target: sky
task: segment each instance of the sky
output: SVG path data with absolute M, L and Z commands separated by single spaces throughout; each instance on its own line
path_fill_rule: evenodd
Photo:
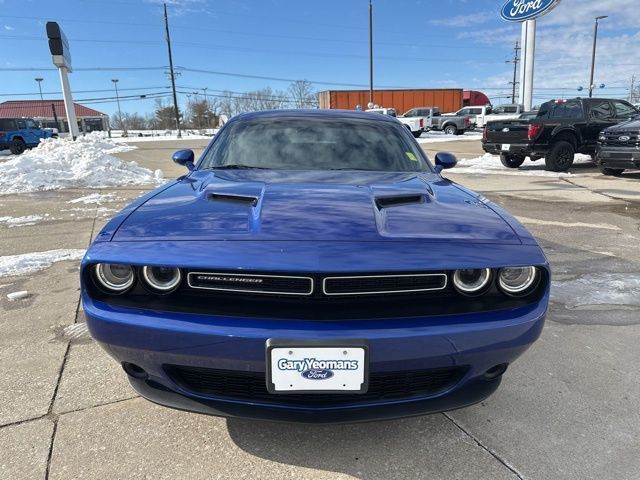
M 191 94 L 219 95 L 224 91 L 242 92 L 267 87 L 285 91 L 292 79 L 308 79 L 316 90 L 368 88 L 368 0 L 167 0 L 173 53 L 180 104 L 184 105 Z M 147 114 L 154 110 L 154 99 L 139 96 L 163 96 L 169 102 L 168 61 L 161 0 L 0 0 L 0 100 L 39 99 L 36 77 L 41 77 L 44 99 L 61 98 L 59 75 L 53 66 L 46 39 L 45 22 L 57 20 L 69 40 L 74 72 L 69 76 L 75 100 L 111 115 L 117 110 L 112 79 L 117 79 L 123 112 Z M 374 0 L 374 84 L 376 88 L 454 88 L 475 89 L 487 93 L 494 105 L 509 102 L 513 69 L 514 45 L 520 38 L 520 25 L 501 20 L 499 13 L 504 0 Z M 563 0 L 555 10 L 538 20 L 534 90 L 534 104 L 553 98 L 581 95 L 577 88 L 588 86 L 594 19 L 598 15 L 610 16 L 600 23 L 595 83 L 607 85 L 595 94 L 626 99 L 633 74 L 640 84 L 640 0 Z

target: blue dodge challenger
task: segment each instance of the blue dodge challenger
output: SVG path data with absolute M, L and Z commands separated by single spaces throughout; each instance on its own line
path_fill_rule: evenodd
M 353 422 L 426 414 L 464 407 L 483 400 L 496 390 L 505 371 L 540 335 L 549 301 L 550 272 L 545 255 L 530 233 L 506 211 L 483 197 L 441 176 L 441 170 L 455 166 L 455 157 L 445 153 L 436 154 L 434 166 L 402 123 L 390 117 L 356 111 L 265 111 L 237 116 L 223 127 L 196 163 L 192 150 L 177 151 L 172 159 L 189 170 L 184 176 L 165 184 L 133 202 L 104 226 L 85 256 L 81 267 L 82 299 L 91 335 L 121 364 L 133 387 L 148 400 L 171 407 L 216 415 L 299 422 Z

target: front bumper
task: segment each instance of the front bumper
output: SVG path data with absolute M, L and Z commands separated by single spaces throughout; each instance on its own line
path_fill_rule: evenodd
M 596 153 L 596 164 L 604 168 L 621 169 L 640 169 L 640 147 L 636 146 L 606 146 L 598 145 Z
M 536 304 L 512 310 L 450 316 L 404 319 L 333 321 L 308 321 L 223 317 L 204 315 L 155 312 L 108 305 L 89 298 L 85 292 L 83 296 L 84 309 L 91 334 L 118 362 L 131 362 L 146 371 L 145 378 L 130 377 L 131 384 L 139 393 L 150 400 L 170 407 L 208 414 L 270 420 L 316 423 L 351 422 L 394 418 L 432 413 L 459 408 L 478 402 L 490 395 L 499 385 L 500 377 L 488 381 L 484 376 L 485 372 L 496 365 L 513 362 L 537 339 L 543 326 L 549 292 Z M 374 373 L 465 366 L 467 372 L 454 386 L 430 396 L 325 405 L 319 404 L 300 405 L 288 403 L 285 395 L 273 395 L 273 399 L 252 401 L 229 397 L 214 397 L 199 394 L 181 387 L 166 373 L 166 364 L 244 372 L 265 372 L 265 343 L 270 338 L 307 340 L 366 339 L 369 345 L 369 372 Z

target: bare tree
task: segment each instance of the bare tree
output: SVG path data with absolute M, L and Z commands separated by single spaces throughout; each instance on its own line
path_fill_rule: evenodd
M 314 108 L 317 104 L 316 93 L 312 83 L 307 80 L 297 80 L 290 85 L 288 89 L 289 95 L 291 96 L 294 109 L 295 108 Z

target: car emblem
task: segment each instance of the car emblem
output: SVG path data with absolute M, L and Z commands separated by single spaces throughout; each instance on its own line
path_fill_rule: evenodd
M 505 133 L 510 131 L 510 129 L 508 128 L 504 128 L 503 127 L 502 132 L 506 132 Z
M 628 136 L 622 136 L 618 137 L 618 140 L 622 142 L 626 142 L 630 140 L 630 137 Z

